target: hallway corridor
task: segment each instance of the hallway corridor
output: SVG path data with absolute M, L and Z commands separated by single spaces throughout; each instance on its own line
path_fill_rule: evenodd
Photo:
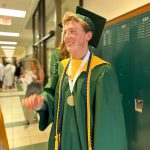
M 38 128 L 38 123 L 33 121 L 33 113 L 32 111 L 30 122 L 32 123 L 28 126 L 26 126 L 24 125 L 25 117 L 25 112 L 23 107 L 21 103 L 21 100 L 24 96 L 25 92 L 25 88 L 22 88 L 22 86 L 16 86 L 16 88 L 10 90 L 0 91 L 0 104 L 2 111 L 4 119 L 5 126 L 10 150 L 47 150 L 47 143 L 51 126 L 49 126 L 46 130 L 41 132 Z

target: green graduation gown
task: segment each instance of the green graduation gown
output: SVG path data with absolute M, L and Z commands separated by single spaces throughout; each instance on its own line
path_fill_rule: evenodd
M 56 49 L 55 49 L 51 57 L 50 68 L 50 75 L 52 75 L 52 73 L 55 67 L 56 64 L 57 66 L 57 63 L 59 63 L 60 59 L 61 61 L 60 56 L 59 48 L 58 48 Z
M 123 112 L 122 105 L 115 75 L 114 74 L 111 65 L 107 63 L 99 58 L 93 55 L 92 58 L 90 67 L 91 71 L 90 86 L 90 104 L 91 124 L 91 128 L 93 132 L 93 150 L 127 150 L 126 132 Z M 67 98 L 71 95 L 69 87 L 68 78 L 66 74 L 62 87 L 63 117 L 62 133 L 61 144 L 61 150 L 88 150 L 87 133 L 87 113 L 86 106 L 84 81 L 86 76 L 86 64 L 78 78 L 73 89 L 73 93 L 75 101 L 75 106 L 69 106 L 67 102 Z M 59 90 L 60 75 L 61 75 L 69 60 L 69 59 L 62 61 L 59 65 L 54 71 L 50 81 L 45 87 L 42 95 L 45 97 L 44 108 L 38 111 L 40 116 L 39 126 L 40 130 L 44 130 L 50 123 L 53 123 L 48 144 L 48 150 L 55 150 L 55 140 L 57 111 Z

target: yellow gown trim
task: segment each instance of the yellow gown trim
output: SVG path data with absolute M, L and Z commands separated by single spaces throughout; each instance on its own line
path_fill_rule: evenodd
M 92 55 L 92 60 L 90 66 L 90 70 L 91 70 L 97 66 L 98 65 L 106 63 L 108 64 L 109 63 L 96 56 Z M 66 68 L 67 65 L 69 60 L 71 59 L 69 58 L 67 59 L 65 59 L 61 61 L 61 62 L 63 66 L 63 68 Z M 83 68 L 82 68 L 81 72 L 82 72 L 86 71 L 87 67 L 87 62 Z M 73 58 L 73 61 L 77 61 L 77 65 L 80 61 L 82 62 L 82 60 L 75 60 Z M 66 74 L 68 75 L 68 69 Z M 76 65 L 75 62 L 73 66 Z M 73 74 L 75 74 L 74 72 Z

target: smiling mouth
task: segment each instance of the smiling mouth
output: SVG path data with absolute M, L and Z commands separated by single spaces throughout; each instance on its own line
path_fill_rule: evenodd
M 73 44 L 71 43 L 66 43 L 66 46 L 69 47 Z

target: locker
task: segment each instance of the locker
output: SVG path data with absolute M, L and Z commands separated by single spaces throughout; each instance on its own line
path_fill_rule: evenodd
M 150 141 L 149 143 L 150 135 L 150 12 L 147 12 L 140 15 L 120 22 L 114 25 L 105 28 L 97 50 L 95 54 L 109 62 L 114 66 L 118 80 L 119 87 L 121 95 L 125 118 L 128 142 L 128 150 L 150 150 Z

